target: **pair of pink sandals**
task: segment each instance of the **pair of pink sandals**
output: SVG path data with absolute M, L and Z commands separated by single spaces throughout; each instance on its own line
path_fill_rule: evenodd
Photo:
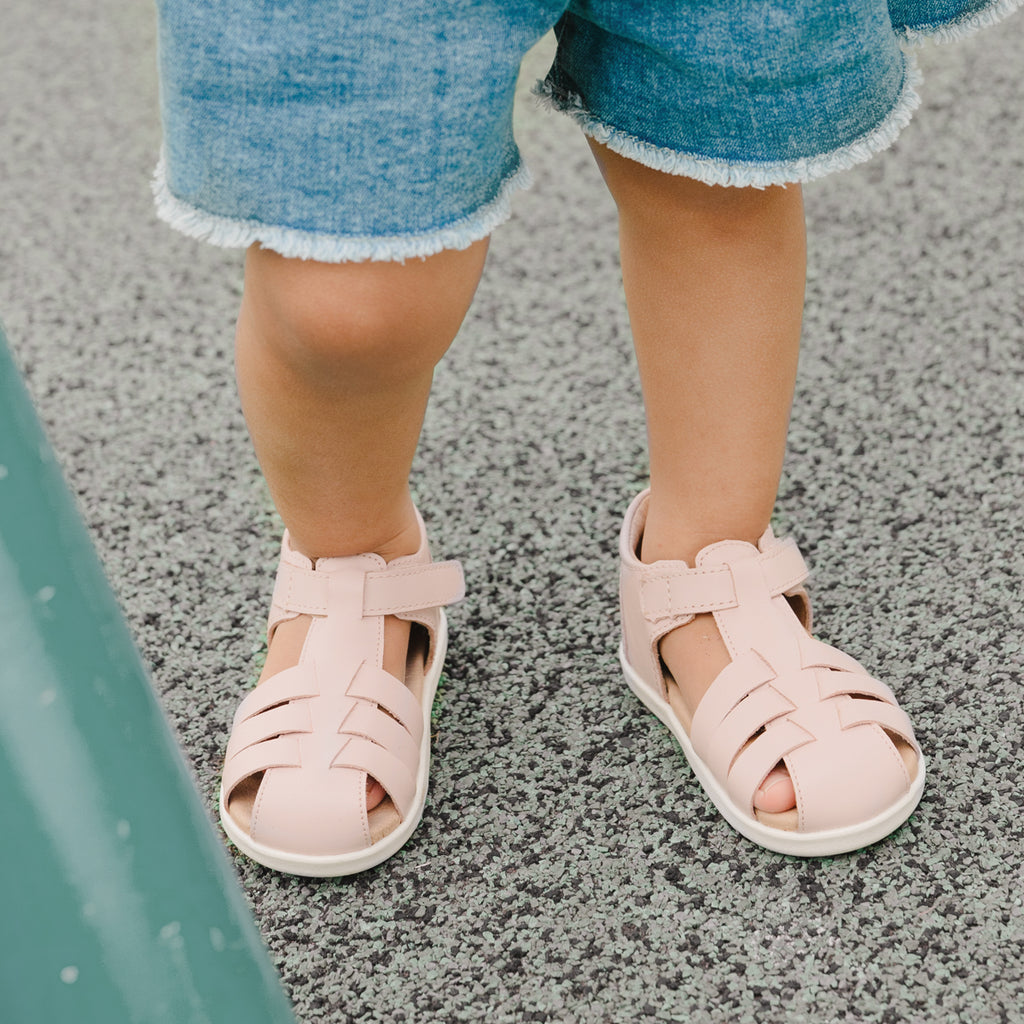
M 925 763 L 911 725 L 889 688 L 870 677 L 854 659 L 811 637 L 805 565 L 796 545 L 766 532 L 757 546 L 728 540 L 703 549 L 692 568 L 681 562 L 642 563 L 637 555 L 645 523 L 649 491 L 632 503 L 621 533 L 622 664 L 630 689 L 672 731 L 710 799 L 734 829 L 767 849 L 790 855 L 825 856 L 856 850 L 883 838 L 909 818 L 923 793 Z M 416 829 L 425 805 L 429 769 L 431 708 L 446 652 L 445 607 L 465 594 L 458 562 L 432 563 L 422 523 L 420 551 L 388 563 L 374 554 L 309 561 L 284 542 L 269 622 L 269 636 L 282 621 L 304 614 L 313 618 L 298 664 L 256 686 L 238 708 L 229 742 L 220 801 L 221 820 L 230 839 L 245 855 L 270 868 L 303 876 L 343 876 L 369 869 L 395 853 Z M 659 655 L 660 638 L 700 613 L 712 613 L 733 661 L 716 677 L 691 719 Z M 796 793 L 797 810 L 778 817 L 755 812 L 753 796 L 780 763 L 788 770 Z M 412 623 L 406 677 L 402 682 L 382 669 L 385 617 L 394 615 Z M 367 806 L 368 777 L 380 783 L 387 797 L 372 809 Z M 244 793 L 245 821 L 228 803 Z

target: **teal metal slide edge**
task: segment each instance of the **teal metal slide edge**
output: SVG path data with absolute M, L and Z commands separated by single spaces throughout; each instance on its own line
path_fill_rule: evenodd
M 16 1024 L 295 1024 L 293 1015 L 222 846 L 206 816 L 181 755 L 162 714 L 118 606 L 0 331 L 0 867 L 0 1021 Z

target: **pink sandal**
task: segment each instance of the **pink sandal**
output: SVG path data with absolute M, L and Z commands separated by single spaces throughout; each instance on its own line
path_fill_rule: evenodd
M 298 664 L 267 679 L 246 696 L 236 714 L 227 752 L 220 802 L 220 819 L 229 838 L 245 855 L 270 868 L 303 876 L 327 877 L 353 874 L 377 865 L 397 851 L 415 830 L 425 805 L 429 771 L 431 709 L 446 651 L 446 620 L 441 607 L 462 598 L 465 586 L 458 562 L 432 563 L 421 519 L 421 544 L 418 553 L 386 563 L 376 554 L 320 559 L 314 564 L 291 548 L 285 535 L 269 621 L 268 636 L 283 621 L 305 613 L 314 616 Z M 406 677 L 403 683 L 382 669 L 384 620 L 390 614 L 413 622 Z M 254 796 L 248 828 L 229 813 L 228 802 L 245 785 Z M 383 803 L 367 812 L 367 777 L 375 778 L 388 794 Z
M 857 850 L 885 837 L 909 818 L 921 798 L 926 768 L 909 719 L 888 687 L 870 677 L 854 659 L 810 636 L 810 604 L 801 585 L 808 572 L 794 541 L 779 541 L 767 530 L 757 545 L 730 540 L 703 548 L 693 568 L 678 560 L 643 564 L 638 553 L 646 519 L 648 490 L 632 502 L 620 536 L 623 643 L 620 656 L 627 682 L 636 695 L 672 732 L 709 797 L 730 824 L 746 837 L 768 849 L 789 855 L 824 856 Z M 685 709 L 658 653 L 661 638 L 699 613 L 712 613 L 733 661 L 714 680 L 687 725 Z M 798 802 L 792 823 L 783 828 L 757 819 L 753 795 L 780 761 L 790 773 Z M 907 745 L 916 756 L 916 772 L 910 771 L 896 744 Z

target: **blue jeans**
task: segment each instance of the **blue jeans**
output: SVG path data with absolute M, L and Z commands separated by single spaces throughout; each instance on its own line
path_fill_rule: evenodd
M 181 230 L 217 244 L 242 247 L 257 242 L 289 256 L 329 261 L 407 258 L 470 245 L 508 216 L 509 194 L 529 182 L 512 133 L 513 96 L 521 58 L 553 26 L 558 39 L 557 59 L 538 91 L 551 106 L 568 113 L 597 141 L 650 167 L 720 185 L 760 187 L 808 180 L 866 159 L 891 143 L 916 106 L 914 65 L 900 43 L 916 33 L 954 33 L 991 20 L 1010 4 L 1004 0 L 578 0 L 159 0 L 161 89 L 165 140 L 155 187 L 160 214 Z

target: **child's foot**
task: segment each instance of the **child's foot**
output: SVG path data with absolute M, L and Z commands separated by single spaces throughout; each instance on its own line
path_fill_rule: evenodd
M 660 654 L 665 666 L 670 701 L 688 732 L 694 713 L 713 681 L 732 661 L 712 614 L 702 613 L 694 616 L 693 620 L 672 630 L 660 642 Z M 754 795 L 754 807 L 759 812 L 779 814 L 796 808 L 796 795 L 788 771 L 781 764 L 769 774 Z
M 801 855 L 825 855 L 856 849 L 883 837 L 904 822 L 916 806 L 923 785 L 924 767 L 910 724 L 887 687 L 870 678 L 854 660 L 809 636 L 806 595 L 799 586 L 807 572 L 794 544 L 776 541 L 768 530 L 757 546 L 731 540 L 702 549 L 693 568 L 679 562 L 643 563 L 640 557 L 647 498 L 645 493 L 631 506 L 622 535 L 623 665 L 630 685 L 647 706 L 673 731 L 714 804 L 741 833 L 772 850 Z
M 456 562 L 432 563 L 420 523 L 419 546 L 413 553 L 388 560 L 377 554 L 318 559 L 315 564 L 290 548 L 285 538 L 270 618 L 268 658 L 259 682 L 238 709 L 227 754 L 220 813 L 226 832 L 240 850 L 266 866 L 300 875 L 331 876 L 351 874 L 376 865 L 400 848 L 417 825 L 426 798 L 431 704 L 443 663 L 446 634 L 442 605 L 462 597 L 462 573 Z
M 660 653 L 665 666 L 670 702 L 689 733 L 694 713 L 715 678 L 732 661 L 712 614 L 697 614 L 692 621 L 671 631 L 660 641 Z M 794 830 L 798 827 L 796 792 L 789 772 L 781 761 L 769 774 L 755 793 L 753 802 L 758 820 L 779 828 Z M 913 747 L 896 735 L 890 737 L 902 757 L 911 778 L 916 773 L 917 757 Z
M 297 665 L 313 618 L 309 615 L 300 615 L 278 625 L 268 646 L 266 658 L 257 686 L 284 670 Z M 384 646 L 382 667 L 385 671 L 399 679 L 404 679 L 410 632 L 410 622 L 388 615 L 384 621 Z M 228 812 L 240 827 L 249 829 L 252 811 L 262 774 L 257 774 L 238 786 L 228 802 Z M 366 786 L 366 804 L 368 812 L 377 807 L 385 798 L 385 791 L 378 781 L 368 776 Z
M 313 618 L 309 615 L 299 615 L 280 622 L 269 639 L 266 658 L 257 683 L 257 687 L 280 672 L 297 665 Z M 384 620 L 384 646 L 382 666 L 385 671 L 399 679 L 404 679 L 410 632 L 410 622 L 388 615 Z M 250 826 L 253 806 L 262 776 L 261 772 L 237 786 L 228 803 L 228 812 L 238 825 L 247 830 Z M 416 553 L 420 540 L 419 521 L 415 521 L 404 532 L 381 547 L 377 553 L 387 562 Z M 379 805 L 385 797 L 385 791 L 378 781 L 368 776 L 366 792 L 367 809 L 371 810 Z

